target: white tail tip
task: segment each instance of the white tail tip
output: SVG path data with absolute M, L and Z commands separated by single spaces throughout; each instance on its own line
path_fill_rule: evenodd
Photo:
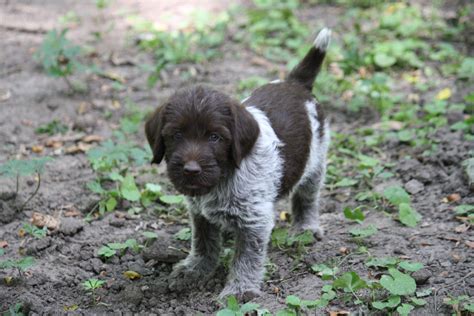
M 319 32 L 314 42 L 314 47 L 322 51 L 326 51 L 329 45 L 331 36 L 331 31 L 330 29 L 325 27 Z

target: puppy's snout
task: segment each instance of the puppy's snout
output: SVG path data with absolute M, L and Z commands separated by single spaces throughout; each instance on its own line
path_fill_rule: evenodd
M 202 168 L 201 167 L 196 161 L 192 160 L 193 161 L 189 161 L 184 164 L 184 168 L 183 168 L 185 176 L 186 175 L 198 175 L 202 172 Z

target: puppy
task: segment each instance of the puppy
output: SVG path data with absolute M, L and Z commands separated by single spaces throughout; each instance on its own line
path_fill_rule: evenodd
M 235 254 L 226 286 L 220 294 L 220 298 L 233 294 L 244 300 L 259 294 L 263 276 L 267 247 L 274 224 L 274 204 L 280 198 L 291 193 L 293 227 L 298 231 L 310 230 L 320 238 L 324 232 L 319 225 L 318 201 L 320 189 L 324 182 L 326 154 L 329 142 L 329 130 L 322 109 L 311 93 L 314 81 L 320 69 L 328 48 L 331 32 L 325 27 L 317 36 L 312 47 L 302 61 L 290 72 L 286 81 L 274 81 L 257 89 L 241 103 L 219 91 L 199 85 L 177 91 L 168 101 L 156 110 L 146 123 L 145 132 L 153 153 L 153 163 L 159 163 L 165 158 L 169 178 L 177 190 L 188 197 L 190 219 L 192 224 L 192 249 L 187 258 L 175 266 L 170 278 L 170 289 L 180 289 L 192 285 L 210 275 L 218 265 L 222 229 L 232 229 L 235 233 Z

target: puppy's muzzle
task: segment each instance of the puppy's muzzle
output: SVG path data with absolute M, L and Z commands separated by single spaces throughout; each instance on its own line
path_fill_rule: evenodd
M 192 161 L 189 161 L 184 164 L 183 171 L 184 175 L 189 176 L 196 176 L 202 173 L 202 169 L 200 165 L 194 160 L 190 160 Z

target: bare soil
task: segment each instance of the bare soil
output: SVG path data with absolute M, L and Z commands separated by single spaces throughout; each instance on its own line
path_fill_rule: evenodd
M 216 299 L 225 282 L 226 270 L 222 265 L 214 278 L 199 288 L 180 293 L 169 292 L 167 288 L 167 277 L 174 263 L 184 256 L 183 252 L 168 253 L 170 244 L 179 249 L 189 249 L 190 243 L 177 241 L 171 236 L 187 225 L 185 221 L 175 222 L 145 212 L 136 217 L 126 215 L 127 205 L 122 205 L 118 211 L 87 224 L 82 219 L 97 199 L 84 185 L 94 177 L 85 153 L 67 154 L 47 147 L 41 154 L 32 153 L 32 146 L 44 143 L 46 136 L 35 134 L 34 129 L 56 118 L 72 128 L 71 136 L 79 133 L 96 134 L 108 139 L 124 111 L 127 98 L 143 109 L 152 109 L 177 88 L 190 83 L 207 83 L 234 94 L 238 81 L 253 75 L 266 75 L 266 69 L 252 63 L 252 53 L 230 41 L 223 46 L 224 57 L 199 65 L 183 65 L 168 72 L 165 82 L 150 90 L 146 86 L 146 76 L 138 65 L 152 60 L 135 47 L 121 12 L 137 12 L 153 20 L 155 11 L 186 15 L 192 1 L 177 1 L 174 5 L 140 1 L 117 0 L 114 7 L 104 11 L 104 17 L 115 22 L 114 28 L 99 41 L 94 41 L 91 32 L 101 27 L 94 1 L 53 0 L 44 1 L 2 0 L 0 4 L 0 88 L 9 90 L 12 96 L 0 104 L 0 163 L 14 157 L 54 155 L 55 160 L 45 168 L 40 193 L 22 213 L 15 212 L 12 191 L 16 187 L 13 180 L 0 179 L 0 239 L 9 242 L 4 258 L 17 257 L 19 252 L 34 256 L 37 263 L 22 278 L 10 285 L 0 282 L 0 314 L 16 303 L 21 302 L 30 314 L 64 313 L 68 308 L 77 305 L 76 314 L 114 313 L 132 313 L 168 315 L 214 314 L 220 306 Z M 397 143 L 380 148 L 389 159 L 397 162 L 395 178 L 390 181 L 404 185 L 416 179 L 422 191 L 412 195 L 414 208 L 423 216 L 422 223 L 415 229 L 403 226 L 383 212 L 370 211 L 365 222 L 373 223 L 380 231 L 365 242 L 372 256 L 380 257 L 392 256 L 422 262 L 426 267 L 416 274 L 419 289 L 434 289 L 427 305 L 414 311 L 414 315 L 449 314 L 447 307 L 441 304 L 446 295 L 474 294 L 474 279 L 464 277 L 473 271 L 473 252 L 466 242 L 474 242 L 473 232 L 456 233 L 455 228 L 460 225 L 452 210 L 457 204 L 474 204 L 474 195 L 469 190 L 461 165 L 474 145 L 464 141 L 461 133 L 443 129 L 438 132 L 438 151 L 430 157 L 424 157 L 412 147 Z M 296 262 L 292 253 L 271 247 L 268 255 L 277 268 L 264 283 L 263 296 L 254 300 L 272 311 L 284 307 L 284 298 L 291 293 L 308 300 L 318 297 L 324 281 L 308 271 L 311 264 L 343 260 L 340 267 L 343 271 L 352 270 L 367 278 L 363 255 L 340 253 L 343 247 L 350 253 L 359 247 L 347 231 L 355 225 L 345 220 L 341 210 L 348 205 L 356 205 L 353 194 L 346 190 L 324 191 L 321 221 L 327 235 L 323 240 L 312 245 L 300 261 Z M 88 43 L 96 48 L 97 53 L 90 57 L 104 69 L 118 73 L 126 79 L 128 90 L 113 93 L 108 79 L 95 77 L 88 79 L 89 94 L 70 94 L 63 80 L 47 77 L 32 57 L 33 50 L 41 43 L 45 31 L 58 25 L 57 18 L 71 10 L 75 11 L 83 22 L 69 32 L 75 42 Z M 159 239 L 141 253 L 130 253 L 104 261 L 97 256 L 97 250 L 106 243 L 134 238 L 144 244 L 143 230 L 158 231 Z M 61 228 L 42 239 L 22 238 L 17 233 L 34 211 L 52 215 L 62 219 Z M 335 6 L 317 5 L 306 9 L 301 15 L 312 24 L 336 25 L 343 9 Z M 325 104 L 334 131 L 350 133 L 352 129 L 362 125 L 361 119 L 343 110 L 331 107 L 331 102 Z M 96 292 L 103 304 L 94 305 L 80 283 L 90 278 L 100 278 L 107 281 L 106 286 Z M 35 177 L 24 179 L 18 200 L 24 200 L 34 190 Z M 115 67 L 108 58 L 111 53 L 134 62 Z M 141 273 L 142 279 L 131 281 L 121 274 L 129 269 Z M 330 310 L 358 310 L 349 304 L 340 302 L 331 305 Z M 194 75 L 185 79 L 178 71 L 184 67 L 195 67 Z M 155 182 L 168 183 L 160 167 L 158 173 L 150 178 Z M 452 203 L 443 202 L 443 198 L 454 193 L 459 194 L 462 200 Z M 200 6 L 215 10 L 223 9 L 223 3 L 217 2 Z M 72 209 L 81 211 L 78 217 L 64 217 L 65 212 Z M 136 140 L 137 144 L 145 144 L 144 135 L 140 133 Z M 382 191 L 385 184 L 373 183 L 374 190 Z M 287 210 L 287 203 L 281 202 L 277 211 Z M 111 100 L 118 100 L 123 107 L 114 107 Z M 7 271 L 0 271 L 0 278 L 7 277 Z M 64 148 L 75 144 L 72 140 L 64 144 Z M 448 84 L 456 86 L 455 81 L 448 78 Z

